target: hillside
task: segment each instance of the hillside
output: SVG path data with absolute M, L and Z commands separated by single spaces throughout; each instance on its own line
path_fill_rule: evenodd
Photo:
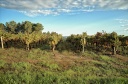
M 62 51 L 62 52 L 55 51 L 55 57 L 51 51 L 46 51 L 38 49 L 33 49 L 29 51 L 27 51 L 20 49 L 10 48 L 8 49 L 0 49 L 0 84 L 124 84 L 128 83 L 128 57 L 119 55 L 113 55 L 109 56 L 105 55 L 97 55 L 97 54 L 90 51 L 86 51 L 84 54 L 79 53 L 75 53 L 66 51 Z

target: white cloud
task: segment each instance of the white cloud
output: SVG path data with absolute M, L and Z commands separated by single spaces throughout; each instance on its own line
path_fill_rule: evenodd
M 2 7 L 10 9 L 14 9 L 19 11 L 27 15 L 33 16 L 40 15 L 40 14 L 47 15 L 52 14 L 52 15 L 56 14 L 55 15 L 59 14 L 63 12 L 68 13 L 74 13 L 75 11 L 76 15 L 78 11 L 79 13 L 81 9 L 82 12 L 89 12 L 97 10 L 128 10 L 128 0 L 0 0 L 0 7 Z
M 125 27 L 125 25 L 121 25 L 121 27 Z
M 18 11 L 28 16 L 33 17 L 43 14 L 44 15 L 50 15 L 48 14 L 58 15 L 58 12 L 57 12 L 50 10 L 31 10 L 27 11 Z
M 116 19 L 117 22 L 118 20 L 118 22 L 121 26 L 119 27 L 124 28 L 121 30 L 128 31 L 128 19 Z
M 123 29 L 126 31 L 128 31 L 128 28 Z
M 57 9 L 58 12 L 67 12 L 67 13 L 72 11 L 69 9 Z
M 26 11 L 18 11 L 30 17 L 34 17 L 40 15 L 37 13 L 32 12 L 28 11 L 30 12 Z

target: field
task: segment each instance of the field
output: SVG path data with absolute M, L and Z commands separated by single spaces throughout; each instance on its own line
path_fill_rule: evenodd
M 11 48 L 7 48 L 9 49 L 0 49 L 0 84 L 127 84 L 128 82 L 128 58 L 127 56 L 115 55 L 108 55 L 110 56 L 97 54 L 96 53 L 89 51 L 85 51 L 85 53 L 76 53 L 65 51 L 60 52 L 56 51 L 55 50 L 55 55 L 50 51 L 46 50 L 36 49 L 32 49 L 29 51 L 28 51 L 21 49 Z

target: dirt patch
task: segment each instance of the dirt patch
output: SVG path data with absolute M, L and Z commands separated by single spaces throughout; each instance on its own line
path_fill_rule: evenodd
M 56 54 L 53 58 L 56 63 L 65 69 L 67 69 L 73 66 L 81 65 L 82 63 L 86 61 L 91 61 L 89 62 L 93 61 L 93 59 L 86 57 L 79 56 L 75 55 L 67 55 L 69 56 L 59 53 L 56 52 L 55 54 Z
M 1 59 L 6 61 L 6 63 L 21 62 L 27 62 L 33 64 L 35 64 L 41 61 L 39 60 L 27 58 L 23 57 L 25 58 L 21 58 L 17 57 L 19 58 L 9 56 L 5 58 L 3 58 Z
M 127 57 L 120 55 L 116 55 L 115 57 L 123 62 L 128 62 L 128 57 Z

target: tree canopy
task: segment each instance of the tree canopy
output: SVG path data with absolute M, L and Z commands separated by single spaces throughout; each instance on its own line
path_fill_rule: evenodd
M 18 23 L 14 21 L 9 21 L 11 22 L 6 22 L 5 24 L 1 23 L 0 24 L 1 47 L 4 48 L 11 48 L 9 47 L 21 48 L 29 50 L 33 48 L 47 49 L 51 49 L 54 53 L 55 48 L 57 50 L 66 50 L 76 52 L 83 52 L 84 54 L 84 51 L 89 50 L 96 52 L 100 52 L 104 54 L 128 54 L 128 36 L 120 35 L 119 35 L 115 32 L 110 33 L 102 32 L 98 32 L 94 35 L 87 35 L 87 33 L 83 31 L 83 33 L 81 34 L 73 34 L 69 36 L 66 37 L 66 38 L 60 34 L 59 34 L 55 32 L 42 32 L 44 28 L 42 24 L 40 23 L 33 23 L 29 21 L 25 21 L 21 23 Z

